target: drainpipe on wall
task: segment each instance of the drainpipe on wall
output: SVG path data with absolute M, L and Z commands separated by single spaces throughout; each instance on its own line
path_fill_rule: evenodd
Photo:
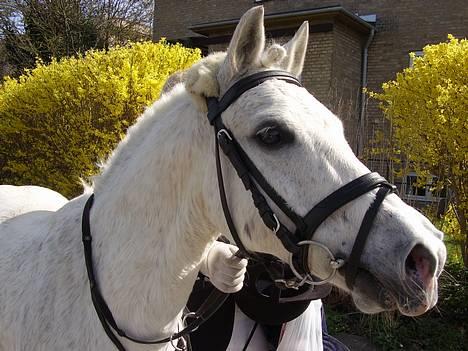
M 365 121 L 366 101 L 365 99 L 366 97 L 364 90 L 367 86 L 368 51 L 369 47 L 374 37 L 375 33 L 375 29 L 373 27 L 370 32 L 367 40 L 363 49 L 362 57 L 361 78 L 361 87 L 359 98 L 359 104 L 360 108 L 359 115 L 359 129 L 358 138 L 357 153 L 358 157 L 362 157 L 363 153 L 364 142 L 365 132 Z
M 156 21 L 157 5 L 156 0 L 153 1 L 153 2 L 152 27 L 152 40 L 153 42 L 157 42 L 159 38 L 156 37 L 156 33 L 157 19 Z

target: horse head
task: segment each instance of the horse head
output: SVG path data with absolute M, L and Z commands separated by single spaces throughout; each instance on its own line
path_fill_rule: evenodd
M 234 139 L 237 145 L 260 173 L 264 179 L 285 203 L 281 206 L 255 177 L 250 180 L 257 185 L 280 223 L 292 233 L 297 232 L 297 224 L 291 217 L 290 212 L 304 219 L 311 209 L 330 194 L 369 172 L 353 153 L 345 138 L 341 121 L 305 89 L 287 79 L 271 77 L 246 89 L 219 113 L 218 117 Z M 357 236 L 365 216 L 379 195 L 376 187 L 348 201 L 323 220 L 313 234 L 313 244 L 306 244 L 306 262 L 309 276 L 327 280 L 332 284 L 350 293 L 357 307 L 363 312 L 370 313 L 397 309 L 405 315 L 420 315 L 437 303 L 437 279 L 443 268 L 446 256 L 441 233 L 422 214 L 407 205 L 394 193 L 384 194 L 368 230 L 368 236 L 356 265 L 352 285 L 347 282 L 346 269 Z M 262 6 L 248 11 L 241 19 L 234 33 L 226 53 L 215 53 L 202 60 L 184 74 L 185 84 L 200 111 L 208 111 L 207 97 L 222 98 L 238 82 L 261 72 L 280 70 L 296 77 L 301 75 L 308 42 L 308 23 L 304 23 L 292 39 L 283 46 L 274 44 L 266 48 Z M 290 255 L 283 242 L 265 224 L 245 187 L 227 158 L 223 156 L 221 163 L 224 170 L 225 188 L 231 213 L 242 243 L 248 251 L 271 254 L 288 263 Z M 336 274 L 331 275 L 330 261 L 341 257 L 342 266 L 336 267 Z M 218 210 L 214 215 L 223 218 Z M 224 223 L 219 229 L 226 232 Z

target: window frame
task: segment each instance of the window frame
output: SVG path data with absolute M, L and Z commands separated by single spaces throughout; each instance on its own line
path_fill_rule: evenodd
M 417 176 L 416 172 L 412 171 L 405 174 L 402 180 L 401 186 L 402 194 L 402 198 L 409 200 L 415 200 L 423 202 L 436 202 L 446 198 L 446 196 L 437 196 L 430 190 L 438 176 L 431 174 L 427 177 L 426 182 L 424 185 L 424 195 L 418 195 L 418 191 L 422 188 L 418 188 L 412 183 L 417 182 Z M 408 183 L 408 178 L 413 178 L 414 182 L 412 180 L 410 185 Z M 408 193 L 410 186 L 412 190 L 411 193 Z
M 413 68 L 414 64 L 414 59 L 418 57 L 422 57 L 424 56 L 424 52 L 421 50 L 415 50 L 417 51 L 413 51 L 410 53 L 414 53 L 415 57 L 413 59 L 412 55 L 409 54 L 409 68 Z

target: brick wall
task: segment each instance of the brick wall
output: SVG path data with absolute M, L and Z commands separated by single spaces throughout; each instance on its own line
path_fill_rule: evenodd
M 309 41 L 302 76 L 302 80 L 305 88 L 321 102 L 328 106 L 330 105 L 330 91 L 332 76 L 332 72 L 333 50 L 334 44 L 333 31 L 322 33 L 310 33 Z
M 409 52 L 422 49 L 426 44 L 435 43 L 446 40 L 448 32 L 459 37 L 468 37 L 468 7 L 465 0 L 425 0 L 292 0 L 273 0 L 264 2 L 265 14 L 338 5 L 358 15 L 376 14 L 377 18 L 375 36 L 369 48 L 368 63 L 368 86 L 370 90 L 378 91 L 382 83 L 395 77 L 395 73 L 409 66 Z M 312 33 L 307 55 L 303 79 L 306 87 L 320 100 L 341 116 L 345 125 L 347 138 L 354 148 L 356 131 L 360 124 L 357 120 L 355 96 L 359 93 L 359 86 L 361 58 L 359 52 L 363 44 L 359 39 L 357 34 L 342 24 L 335 23 L 332 32 Z M 155 37 L 182 38 L 196 35 L 187 28 L 195 24 L 238 18 L 248 9 L 256 4 L 251 0 L 228 1 L 224 0 L 197 0 L 185 1 L 159 1 L 156 17 Z M 387 132 L 389 128 L 375 101 L 368 101 L 364 123 L 364 131 L 363 136 L 364 146 L 369 146 L 377 130 Z M 387 160 L 368 160 L 369 166 L 386 174 L 389 166 Z
M 332 77 L 330 89 L 330 109 L 342 119 L 346 137 L 350 145 L 356 153 L 357 147 L 359 127 L 359 104 L 361 81 L 362 49 L 366 38 L 342 23 L 336 23 L 334 28 L 334 43 L 332 69 Z
M 310 33 L 306 59 L 301 77 L 304 87 L 312 94 L 340 117 L 343 121 L 348 142 L 355 148 L 358 116 L 358 95 L 360 90 L 361 48 L 362 38 L 356 33 L 351 33 L 342 25 L 338 24 L 336 30 L 317 33 Z M 228 42 L 209 46 L 209 52 L 226 50 Z M 286 43 L 292 37 L 273 37 L 269 40 L 282 44 Z

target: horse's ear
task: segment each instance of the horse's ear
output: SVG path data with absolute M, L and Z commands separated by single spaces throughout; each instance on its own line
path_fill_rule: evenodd
M 260 58 L 265 46 L 265 34 L 263 22 L 264 18 L 264 10 L 262 6 L 258 6 L 251 9 L 242 16 L 237 26 L 227 50 L 227 56 L 219 75 L 219 79 L 222 84 L 228 84 L 234 76 L 241 74 L 252 67 L 259 66 L 260 62 Z
M 297 76 L 301 74 L 303 67 L 307 48 L 309 33 L 309 28 L 308 23 L 306 20 L 301 26 L 294 36 L 289 42 L 284 45 L 287 53 L 281 64 L 281 68 Z

